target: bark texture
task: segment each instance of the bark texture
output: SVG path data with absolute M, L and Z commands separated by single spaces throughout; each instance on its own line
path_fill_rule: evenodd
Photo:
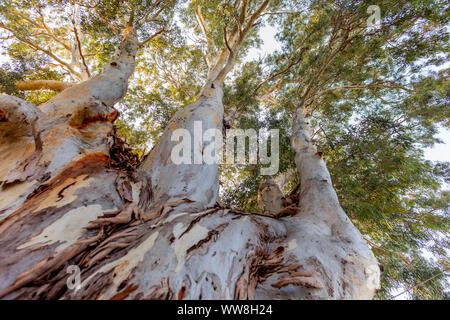
M 377 262 L 369 248 L 340 206 L 324 161 L 310 141 L 310 132 L 302 111 L 298 111 L 293 128 L 292 146 L 296 151 L 296 163 L 302 179 L 300 197 L 291 197 L 290 206 L 276 213 L 274 208 L 281 208 L 279 203 L 267 210 L 265 202 L 279 201 L 279 195 L 262 198 L 262 215 L 234 211 L 217 205 L 218 187 L 218 164 L 174 164 L 170 157 L 174 142 L 171 134 L 176 129 L 185 129 L 194 134 L 196 121 L 202 121 L 202 133 L 209 129 L 222 130 L 223 116 L 222 93 L 223 79 L 231 67 L 235 53 L 225 51 L 220 54 L 198 99 L 177 113 L 150 154 L 139 164 L 123 142 L 114 135 L 113 124 L 118 112 L 113 107 L 126 93 L 128 79 L 133 72 L 135 56 L 139 46 L 135 33 L 131 29 L 125 36 L 116 58 L 107 65 L 102 74 L 66 89 L 39 108 L 17 98 L 0 95 L 0 298 L 7 299 L 354 299 L 371 299 L 378 287 L 379 273 Z M 69 289 L 67 285 L 71 275 L 68 271 L 73 264 L 81 270 L 81 288 Z M 242 39 L 234 33 L 229 40 L 232 50 L 237 50 Z M 210 143 L 203 141 L 193 147 L 191 157 L 195 160 L 195 150 L 202 152 Z M 258 16 L 251 17 L 250 26 Z
M 30 129 L 27 136 L 7 137 L 24 146 L 24 155 L 10 150 L 8 163 L 12 170 L 2 173 L 0 237 L 0 296 L 5 299 L 304 299 L 369 299 L 376 292 L 378 277 L 370 267 L 377 264 L 369 248 L 340 207 L 324 161 L 309 142 L 309 130 L 300 111 L 297 116 L 293 144 L 297 151 L 296 159 L 302 178 L 300 209 L 296 215 L 279 219 L 237 212 L 216 205 L 208 208 L 217 195 L 205 199 L 203 186 L 216 175 L 217 168 L 203 168 L 199 165 L 192 165 L 183 172 L 195 178 L 197 173 L 204 179 L 197 188 L 186 179 L 185 197 L 180 199 L 169 189 L 158 190 L 149 179 L 156 174 L 145 164 L 156 155 L 162 178 L 176 168 L 160 160 L 162 144 L 158 146 L 136 171 L 129 171 L 126 166 L 112 166 L 114 156 L 108 152 L 118 143 L 110 136 L 112 116 L 93 115 L 96 121 L 71 122 L 72 115 L 59 118 L 61 122 L 42 134 L 42 154 Z M 217 124 L 209 102 L 217 98 L 206 96 L 179 113 L 196 114 L 192 109 L 211 115 L 211 124 Z M 71 264 L 81 267 L 81 289 L 68 289 L 67 282 L 70 275 L 67 270 Z M 58 96 L 42 109 L 45 113 L 62 111 L 62 107 L 73 103 L 74 94 L 69 99 Z M 18 108 L 13 113 L 3 101 L 1 110 L 8 110 L 6 119 L 16 119 L 12 115 L 21 115 L 19 106 L 41 113 L 18 99 L 7 97 Z M 92 104 L 88 94 L 83 98 L 90 113 L 109 106 Z M 54 152 L 54 148 L 61 148 L 66 140 L 77 147 L 77 156 L 71 149 Z M 175 186 L 184 176 L 177 172 L 173 181 Z M 2 134 L 2 147 L 12 146 Z M 175 117 L 174 122 L 184 123 L 185 119 Z M 72 135 L 65 137 L 64 130 L 69 130 Z M 86 90 L 87 84 L 81 84 L 81 89 Z M 32 117 L 23 122 L 34 122 Z M 8 131 L 8 127 L 2 127 L 2 132 Z
M 193 138 L 196 130 L 198 131 L 197 136 L 202 137 L 204 132 L 209 129 L 216 129 L 222 131 L 223 120 L 222 89 L 223 83 L 218 81 L 208 81 L 198 99 L 194 102 L 175 114 L 161 138 L 145 160 L 140 168 L 147 178 L 147 186 L 152 188 L 152 204 L 149 208 L 154 209 L 162 205 L 166 202 L 170 202 L 188 198 L 194 202 L 189 205 L 189 210 L 201 211 L 215 204 L 217 200 L 219 188 L 218 181 L 218 164 L 205 164 L 202 158 L 204 151 L 211 142 L 205 141 L 195 141 L 191 139 L 191 152 L 190 157 L 192 164 L 176 164 L 172 162 L 171 157 L 172 150 L 179 141 L 172 141 L 172 133 L 178 129 L 184 129 L 191 133 Z M 201 131 L 194 128 L 201 122 Z
M 20 81 L 15 83 L 15 85 L 18 90 L 27 91 L 41 90 L 44 89 L 60 92 L 74 85 L 73 83 L 66 82 L 54 80 L 29 80 L 27 81 Z

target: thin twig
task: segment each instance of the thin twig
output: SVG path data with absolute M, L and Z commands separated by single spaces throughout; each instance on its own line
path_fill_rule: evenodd
M 79 53 L 85 69 L 86 73 L 90 79 L 91 75 L 84 56 L 82 52 L 81 45 L 81 43 L 78 35 L 77 28 L 75 25 L 75 21 L 73 21 L 74 25 L 74 30 L 75 36 L 77 43 Z
M 425 280 L 415 285 L 400 293 L 394 296 L 392 296 L 388 299 L 391 300 L 392 300 L 401 295 L 419 286 L 421 286 L 426 283 L 432 280 L 442 274 L 446 274 L 444 273 L 450 271 L 448 270 L 444 270 L 428 279 Z

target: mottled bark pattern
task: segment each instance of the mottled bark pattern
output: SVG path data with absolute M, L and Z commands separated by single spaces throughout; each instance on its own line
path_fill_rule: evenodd
M 340 206 L 323 159 L 310 142 L 310 134 L 302 109 L 298 112 L 293 128 L 292 146 L 296 151 L 296 162 L 301 178 L 300 200 L 293 195 L 283 212 L 258 215 L 233 211 L 216 205 L 218 190 L 218 168 L 216 164 L 191 164 L 175 165 L 170 158 L 172 146 L 171 133 L 179 127 L 193 133 L 195 121 L 202 121 L 203 130 L 214 129 L 222 130 L 223 117 L 222 92 L 224 72 L 230 65 L 223 59 L 219 60 L 225 69 L 215 68 L 197 100 L 177 113 L 151 153 L 136 167 L 136 160 L 114 135 L 112 124 L 118 114 L 113 106 L 125 95 L 128 79 L 133 72 L 138 42 L 132 29 L 125 36 L 117 56 L 100 75 L 66 89 L 39 108 L 17 98 L 1 95 L 0 103 L 0 298 L 7 299 L 350 299 L 371 299 L 375 293 L 379 278 L 377 263 L 371 251 Z M 66 272 L 72 264 L 80 267 L 82 284 L 78 290 L 68 288 L 67 282 L 71 274 Z

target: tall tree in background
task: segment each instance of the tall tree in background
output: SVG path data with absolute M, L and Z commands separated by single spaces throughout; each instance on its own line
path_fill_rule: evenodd
M 0 238 L 0 296 L 4 298 L 192 299 L 231 298 L 241 299 L 264 298 L 315 299 L 372 298 L 378 288 L 379 265 L 354 223 L 365 233 L 370 246 L 410 261 L 390 246 L 376 245 L 394 234 L 384 227 L 378 214 L 385 214 L 386 224 L 405 225 L 393 210 L 408 201 L 409 209 L 425 223 L 422 227 L 446 230 L 449 221 L 440 213 L 446 201 L 433 196 L 407 199 L 403 193 L 416 183 L 417 188 L 434 188 L 443 166 L 433 174 L 417 155 L 410 138 L 432 143 L 436 124 L 445 121 L 445 76 L 408 80 L 408 68 L 425 56 L 429 65 L 439 65 L 439 52 L 445 52 L 445 21 L 439 1 L 429 8 L 418 2 L 405 2 L 396 6 L 388 0 L 377 3 L 384 11 L 380 29 L 367 28 L 367 4 L 363 1 L 311 1 L 194 1 L 175 7 L 175 1 L 77 1 L 68 9 L 63 2 L 2 2 L 0 21 L 15 65 L 2 72 L 3 90 L 28 100 L 2 94 L 0 108 L 1 159 Z M 252 195 L 273 181 L 259 186 L 258 166 L 223 168 L 221 182 L 249 177 L 240 194 L 222 191 L 226 203 L 239 205 L 241 212 L 216 203 L 219 198 L 219 168 L 217 164 L 173 164 L 170 155 L 176 144 L 171 137 L 177 128 L 194 134 L 199 120 L 203 131 L 231 126 L 280 127 L 286 134 L 281 142 L 281 176 L 285 177 L 284 190 L 300 181 L 299 187 L 280 199 L 280 213 L 253 212 Z M 282 27 L 283 52 L 277 52 L 264 63 L 270 70 L 263 72 L 256 62 L 246 63 L 227 86 L 223 83 L 235 64 L 241 64 L 249 48 L 258 43 L 257 30 L 267 16 Z M 131 79 L 131 89 L 120 106 L 126 117 L 118 122 L 119 131 L 143 152 L 149 130 L 154 148 L 140 160 L 116 134 L 112 124 L 118 115 L 114 107 L 125 95 L 136 63 L 137 74 Z M 394 174 L 412 171 L 421 167 L 431 174 L 422 179 L 414 175 L 393 184 L 382 197 L 375 196 Z M 346 216 L 339 203 L 323 155 L 314 145 L 315 138 L 326 154 L 343 203 L 352 221 Z M 66 287 L 72 264 L 80 267 L 82 284 L 78 291 Z M 373 197 L 360 201 L 352 176 L 361 175 L 360 187 L 372 190 Z M 45 23 L 53 12 L 71 12 L 57 25 Z M 209 148 L 211 141 L 194 144 L 192 159 Z M 40 88 L 57 91 L 69 87 L 56 96 L 23 90 Z M 394 132 L 371 145 L 365 138 L 385 133 L 388 129 Z M 415 228 L 405 247 L 425 233 L 412 224 Z M 389 121 L 390 115 L 403 122 L 418 120 L 408 128 Z M 146 118 L 138 132 L 126 120 Z M 180 23 L 193 32 L 186 37 L 177 27 Z M 379 203 L 387 204 L 367 219 L 367 215 Z M 376 157 L 355 156 L 355 151 L 372 152 Z M 380 145 L 396 152 L 379 154 Z M 387 98 L 398 100 L 389 105 L 394 112 L 385 108 Z M 263 106 L 269 107 L 271 117 L 260 112 Z M 322 130 L 312 134 L 309 124 Z M 178 12 L 177 24 L 168 22 Z M 353 112 L 364 115 L 350 121 Z M 438 212 L 416 211 L 430 208 Z M 110 55 L 114 45 L 118 54 Z
M 341 203 L 348 215 L 367 239 L 385 270 L 380 298 L 390 297 L 394 288 L 415 288 L 409 292 L 415 298 L 442 298 L 447 284 L 445 275 L 448 270 L 448 239 L 449 223 L 448 216 L 449 194 L 440 188 L 448 182 L 448 164 L 424 161 L 422 148 L 432 146 L 437 140 L 435 136 L 439 127 L 448 128 L 448 35 L 446 28 L 448 7 L 444 2 L 406 1 L 402 2 L 378 1 L 373 2 L 347 1 L 340 2 L 314 1 L 309 5 L 292 2 L 292 7 L 286 7 L 286 16 L 274 15 L 270 17 L 283 28 L 278 37 L 284 48 L 267 58 L 266 62 L 271 68 L 262 75 L 259 66 L 249 63 L 237 80 L 229 101 L 232 106 L 241 101 L 255 111 L 242 110 L 238 118 L 239 126 L 281 127 L 289 134 L 292 112 L 299 104 L 307 108 L 310 121 L 315 130 L 314 139 L 325 156 Z M 246 210 L 255 209 L 259 178 L 253 165 L 239 170 L 239 179 L 225 187 L 224 200 L 227 204 Z M 281 149 L 281 165 L 279 178 L 287 193 L 299 182 L 288 141 L 284 140 Z M 378 5 L 381 10 L 381 22 L 367 31 L 366 10 L 371 5 Z M 265 103 L 270 113 L 261 120 L 254 98 L 255 92 Z M 423 257 L 424 247 L 433 253 L 431 261 Z M 248 90 L 238 89 L 243 83 Z

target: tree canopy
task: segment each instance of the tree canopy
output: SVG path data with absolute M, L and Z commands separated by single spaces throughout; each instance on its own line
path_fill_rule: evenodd
M 127 96 L 115 106 L 121 113 L 114 126 L 139 156 L 143 156 L 155 144 L 174 113 L 196 99 L 207 77 L 208 67 L 223 47 L 232 51 L 231 36 L 238 26 L 252 26 L 235 58 L 237 65 L 225 83 L 224 92 L 226 127 L 246 129 L 280 128 L 280 169 L 275 178 L 286 194 L 294 190 L 300 180 L 296 172 L 290 140 L 292 113 L 297 108 L 306 108 L 314 133 L 314 140 L 324 156 L 342 207 L 372 248 L 383 268 L 380 299 L 390 298 L 397 292 L 412 288 L 409 292 L 414 299 L 441 299 L 448 295 L 449 249 L 449 163 L 425 160 L 424 149 L 440 142 L 436 137 L 440 128 L 449 128 L 449 71 L 448 67 L 449 39 L 449 5 L 447 1 L 359 0 L 271 0 L 263 16 L 253 21 L 240 15 L 242 4 L 256 11 L 263 1 L 204 0 L 180 1 L 145 0 L 111 1 L 89 0 L 0 0 L 0 47 L 6 57 L 0 70 L 0 87 L 3 92 L 16 95 L 36 104 L 45 102 L 67 86 L 87 79 L 99 73 L 103 64 L 109 60 L 119 44 L 121 32 L 131 26 L 135 29 L 142 47 L 137 56 L 136 70 L 130 81 Z M 260 164 L 221 166 L 221 200 L 226 206 L 256 212 L 258 188 L 261 181 Z M 258 28 L 265 24 L 277 28 L 276 37 L 281 46 L 260 60 L 248 59 L 249 49 L 260 47 L 262 40 Z M 37 80 L 55 80 L 44 85 L 29 82 Z M 380 20 L 373 24 L 377 7 Z

